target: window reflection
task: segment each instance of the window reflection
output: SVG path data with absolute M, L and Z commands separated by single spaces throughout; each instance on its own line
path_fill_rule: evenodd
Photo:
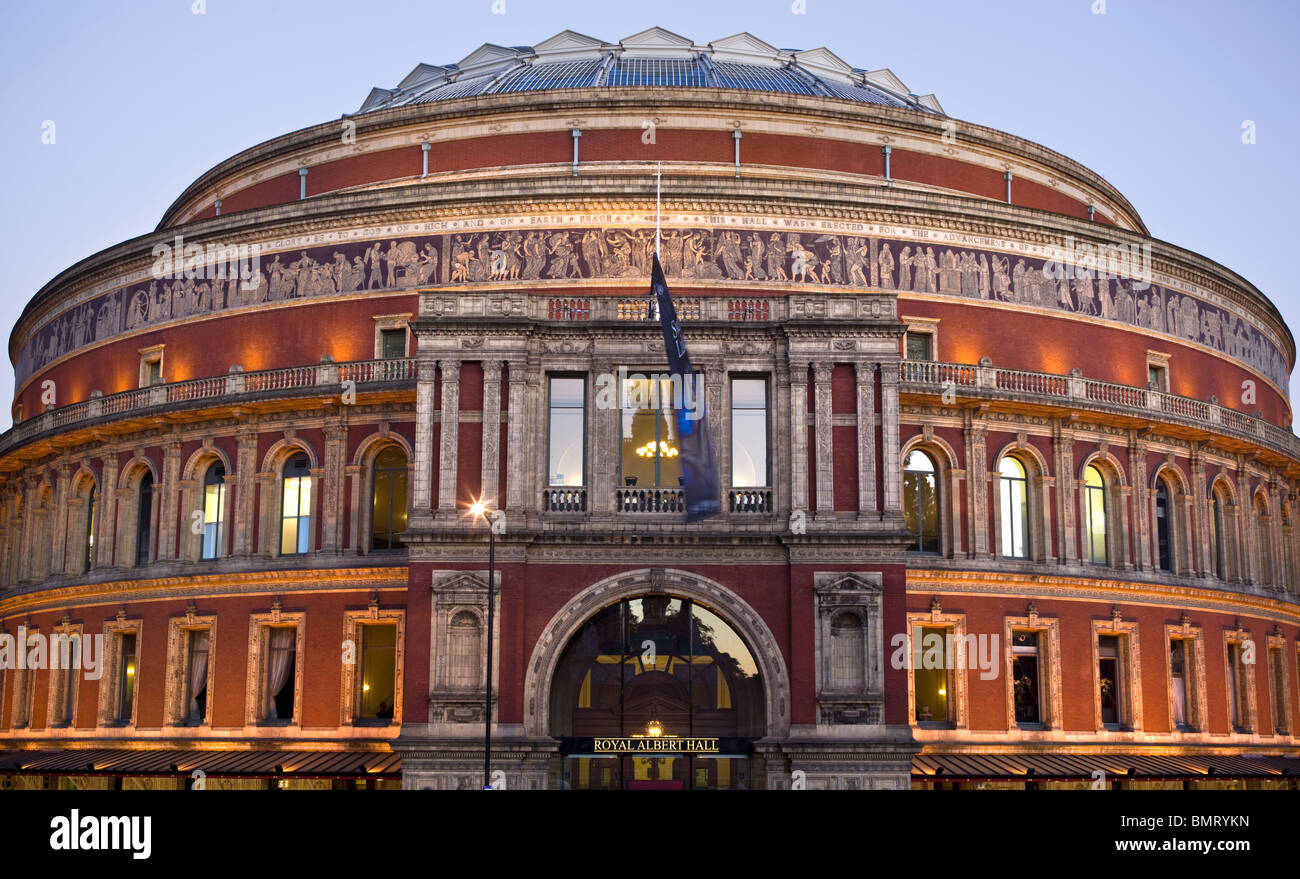
M 652 487 L 668 487 L 681 485 L 682 470 L 676 416 L 681 397 L 680 383 L 666 378 L 629 378 L 623 382 L 621 401 L 621 444 L 620 467 L 622 481 L 625 486 Z
M 549 388 L 550 408 L 548 445 L 549 453 L 548 479 L 551 486 L 580 486 L 584 484 L 584 424 L 585 416 L 584 399 L 585 381 L 581 378 L 552 377 Z
M 767 382 L 762 379 L 733 379 L 731 383 L 731 447 L 732 487 L 764 487 L 768 485 L 767 442 Z
M 939 525 L 939 503 L 936 467 L 929 455 L 919 450 L 913 450 L 906 459 L 903 484 L 904 494 L 903 502 L 905 527 L 914 538 L 914 542 L 909 551 L 931 553 L 940 552 Z

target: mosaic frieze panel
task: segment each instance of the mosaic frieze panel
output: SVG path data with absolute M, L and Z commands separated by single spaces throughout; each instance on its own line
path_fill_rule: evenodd
M 1255 369 L 1283 389 L 1288 385 L 1286 361 L 1271 341 L 1237 314 L 1188 294 L 1118 278 L 1058 277 L 1042 260 L 979 248 L 860 235 L 701 227 L 663 229 L 660 252 L 667 277 L 676 280 L 713 280 L 763 284 L 874 288 L 1006 303 L 1109 319 L 1206 345 Z M 156 280 L 111 291 L 68 310 L 42 326 L 21 353 L 16 371 L 19 384 L 56 358 L 85 345 L 156 324 L 270 302 L 431 286 L 501 282 L 542 283 L 584 280 L 649 280 L 654 229 L 603 226 L 572 229 L 512 229 L 395 237 L 387 240 L 342 242 L 261 255 L 250 281 L 207 277 Z

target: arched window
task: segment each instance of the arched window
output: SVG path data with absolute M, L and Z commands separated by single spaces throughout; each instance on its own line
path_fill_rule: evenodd
M 936 467 L 932 457 L 917 448 L 908 454 L 905 464 L 903 486 L 903 509 L 905 526 L 915 539 L 909 552 L 940 553 L 939 514 L 939 499 Z
M 481 643 L 481 629 L 478 618 L 470 611 L 461 611 L 452 618 L 450 626 L 449 641 L 449 682 L 451 687 L 459 689 L 471 689 L 483 686 L 483 679 L 480 673 Z
M 1274 581 L 1271 526 L 1271 518 L 1269 514 L 1265 497 L 1262 493 L 1255 496 L 1255 518 L 1256 544 L 1258 563 L 1258 582 L 1263 585 L 1272 585 Z
M 290 458 L 284 465 L 281 516 L 281 536 L 280 555 L 302 554 L 308 552 L 310 546 L 312 487 L 309 460 L 305 453 L 299 453 Z
M 836 690 L 855 691 L 862 689 L 865 685 L 866 662 L 862 620 L 855 613 L 842 613 L 833 620 L 831 628 L 832 643 L 831 648 L 831 687 Z
M 1084 548 L 1083 557 L 1086 562 L 1098 565 L 1109 565 L 1107 541 L 1107 511 L 1105 482 L 1099 469 L 1092 464 L 1085 469 L 1084 490 Z
M 1028 482 L 1024 465 L 1017 459 L 1008 455 L 999 463 L 1000 483 L 1001 553 L 1006 558 L 1028 559 L 1030 555 L 1029 532 Z
M 204 476 L 203 537 L 201 552 L 201 559 L 217 559 L 223 554 L 225 545 L 224 536 L 225 497 L 226 491 L 224 465 L 219 460 L 209 466 Z
M 1226 500 L 1221 490 L 1212 489 L 1209 500 L 1209 514 L 1208 518 L 1210 546 L 1210 563 L 1215 576 L 1221 580 L 1225 580 L 1228 567 L 1225 525 L 1225 510 Z
M 138 494 L 135 565 L 142 566 L 149 564 L 151 542 L 152 506 L 154 487 L 154 480 L 151 472 L 146 471 L 140 481 Z
M 86 523 L 83 572 L 89 572 L 94 566 L 96 518 L 96 486 L 92 483 L 89 490 L 86 509 Z
M 388 446 L 375 459 L 373 476 L 372 523 L 372 536 L 371 545 L 373 550 L 400 549 L 399 535 L 405 530 L 407 515 L 407 457 L 403 449 L 397 446 Z
M 1156 533 L 1156 561 L 1158 570 L 1169 572 L 1173 570 L 1172 530 L 1171 526 L 1172 510 L 1167 482 L 1162 478 L 1157 480 L 1155 497 Z

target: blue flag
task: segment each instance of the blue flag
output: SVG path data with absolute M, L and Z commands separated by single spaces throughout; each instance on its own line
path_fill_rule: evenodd
M 693 414 L 678 399 L 675 414 L 680 445 L 687 521 L 695 521 L 720 512 L 718 474 L 708 427 L 703 393 L 697 400 L 696 418 L 688 417 Z M 694 383 L 694 374 L 678 320 L 657 254 L 653 258 L 651 292 L 656 299 L 671 374 L 680 376 L 683 389 L 689 381 Z

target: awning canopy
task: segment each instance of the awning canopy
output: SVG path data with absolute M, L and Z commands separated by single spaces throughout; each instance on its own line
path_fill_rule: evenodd
M 401 756 L 387 751 L 218 750 L 66 749 L 56 750 L 18 750 L 0 751 L 0 774 L 81 775 L 96 774 L 115 775 L 188 775 L 199 769 L 209 776 L 266 777 L 399 777 L 401 768 Z
M 1300 778 L 1300 758 L 1202 755 L 1163 755 L 1159 756 L 1124 754 L 1075 755 L 923 754 L 913 758 L 913 779 L 933 781 L 990 780 L 1093 780 L 1099 770 L 1110 780 L 1131 778 L 1152 780 Z

